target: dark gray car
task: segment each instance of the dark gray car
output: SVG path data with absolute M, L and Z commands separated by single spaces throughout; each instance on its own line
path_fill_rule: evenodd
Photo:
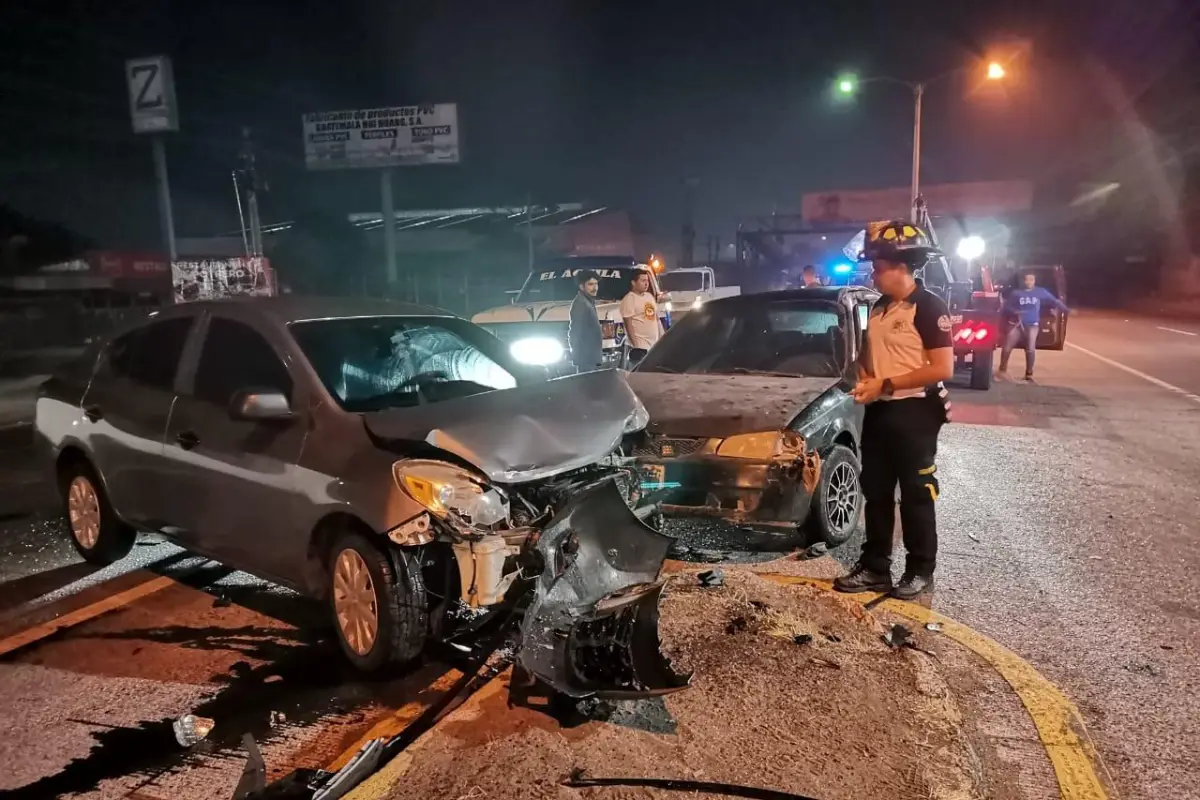
M 667 515 L 714 518 L 788 538 L 804 532 L 832 546 L 846 541 L 858 527 L 863 508 L 858 455 L 864 409 L 848 393 L 856 379 L 856 363 L 870 309 L 879 294 L 862 287 L 802 289 L 732 297 L 711 301 L 673 326 L 630 376 L 631 385 L 650 411 L 651 423 L 645 431 L 628 438 L 627 445 L 642 465 L 645 489 L 655 490 Z
M 581 695 L 606 690 L 640 691 L 662 680 L 679 684 L 668 670 L 653 678 L 611 670 L 603 647 L 614 647 L 613 663 L 626 663 L 613 617 L 656 616 L 660 569 L 669 540 L 640 521 L 617 486 L 621 463 L 613 454 L 623 436 L 646 425 L 646 412 L 618 371 L 600 371 L 554 380 L 512 360 L 505 345 L 478 326 L 435 309 L 376 301 L 269 298 L 190 303 L 164 310 L 99 346 L 46 383 L 37 404 L 36 431 L 53 464 L 75 545 L 93 563 L 108 563 L 129 553 L 138 531 L 159 531 L 188 549 L 330 602 L 343 650 L 357 666 L 369 670 L 417 656 L 429 635 L 451 635 L 452 620 L 523 611 L 523 665 L 561 691 Z

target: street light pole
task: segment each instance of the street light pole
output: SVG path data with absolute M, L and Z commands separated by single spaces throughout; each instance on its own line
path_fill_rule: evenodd
M 924 83 L 918 83 L 913 86 L 914 100 L 914 118 L 912 164 L 911 191 L 911 200 L 914 210 L 919 196 L 920 184 L 921 131 L 922 119 L 922 105 L 924 90 Z

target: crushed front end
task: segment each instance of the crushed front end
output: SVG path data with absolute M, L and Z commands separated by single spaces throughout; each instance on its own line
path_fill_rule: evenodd
M 631 450 L 636 458 L 640 476 L 640 488 L 659 499 L 662 511 L 668 516 L 714 518 L 738 525 L 772 530 L 791 531 L 804 521 L 820 476 L 821 461 L 817 451 L 808 448 L 804 438 L 791 431 L 772 431 L 715 439 L 682 438 L 642 434 Z
M 658 605 L 663 586 L 660 573 L 672 539 L 644 524 L 630 508 L 614 479 L 603 479 L 576 492 L 542 530 L 536 548 L 545 567 L 532 586 L 533 593 L 522 622 L 518 666 L 560 693 L 572 697 L 598 696 L 612 698 L 662 695 L 687 687 L 689 676 L 677 674 L 661 654 L 658 630 Z

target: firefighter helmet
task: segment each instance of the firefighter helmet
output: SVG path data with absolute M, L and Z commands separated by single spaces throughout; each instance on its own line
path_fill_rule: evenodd
M 898 219 L 881 222 L 869 223 L 865 231 L 863 252 L 859 256 L 859 261 L 883 260 L 903 262 L 915 267 L 921 267 L 930 256 L 940 252 L 927 232 L 915 223 Z

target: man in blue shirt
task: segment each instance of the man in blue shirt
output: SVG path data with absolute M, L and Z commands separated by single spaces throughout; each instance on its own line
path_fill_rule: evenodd
M 1032 380 L 1035 361 L 1035 355 L 1042 305 L 1046 304 L 1058 309 L 1065 314 L 1069 313 L 1068 307 L 1049 291 L 1036 285 L 1035 275 L 1027 272 L 1023 277 L 1024 288 L 1011 291 L 1006 297 L 1003 309 L 1005 315 L 1014 320 L 1002 347 L 999 374 L 1006 374 L 1009 359 L 1013 350 L 1018 344 L 1023 342 L 1026 355 L 1026 367 L 1025 380 Z

